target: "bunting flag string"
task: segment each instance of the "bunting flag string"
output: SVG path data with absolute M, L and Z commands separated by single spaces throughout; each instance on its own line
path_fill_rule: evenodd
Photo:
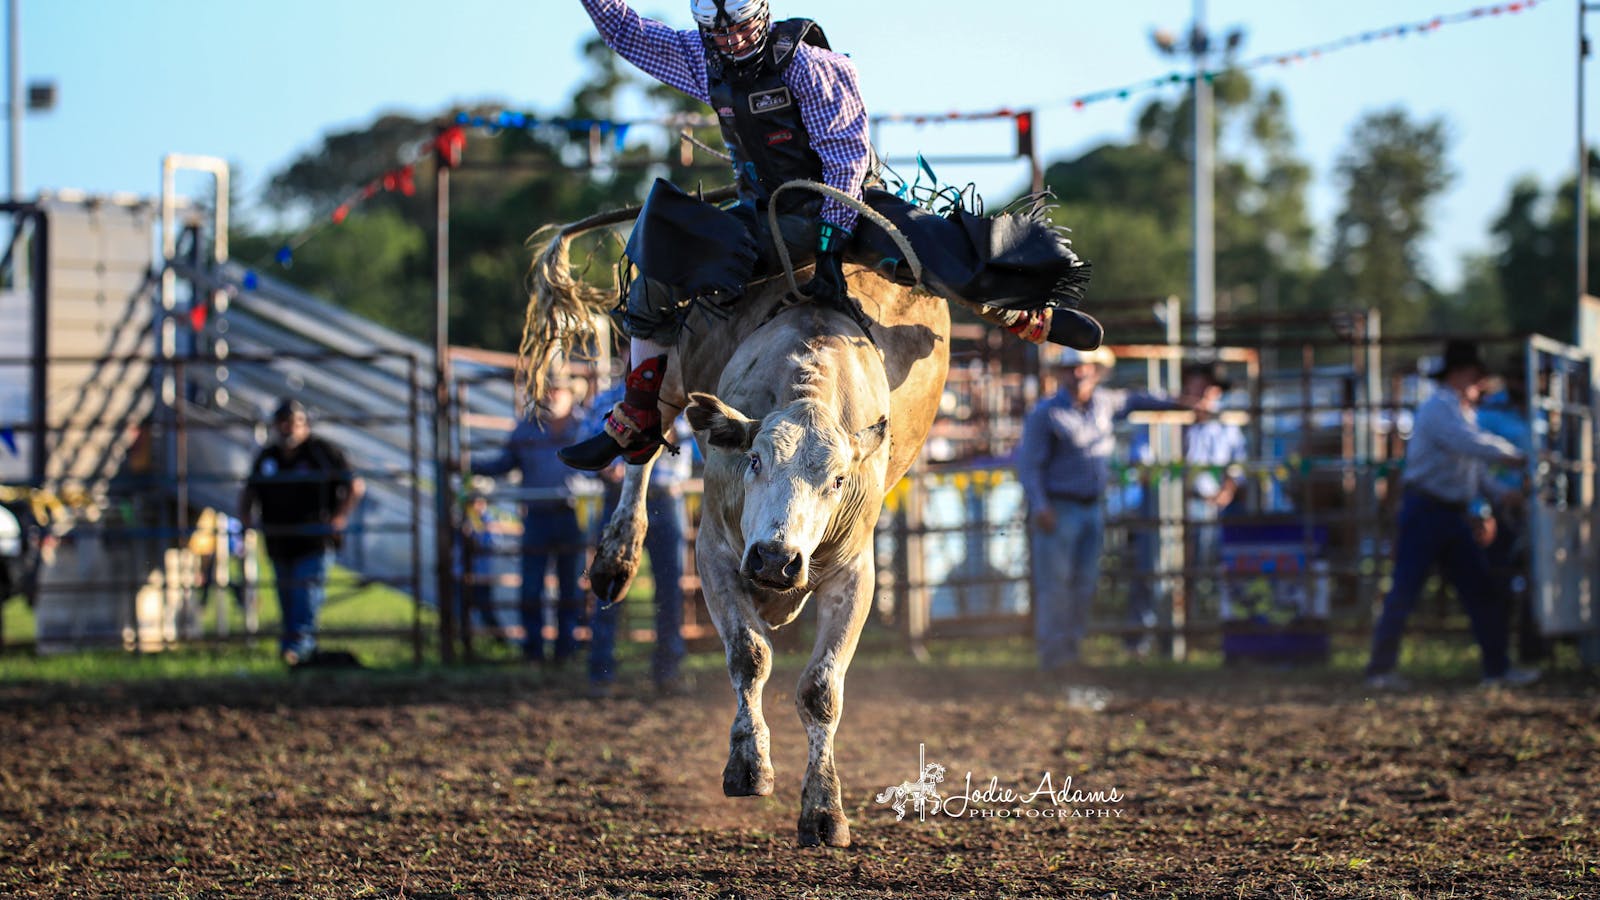
M 329 227 L 343 224 L 355 208 L 382 193 L 398 193 L 410 198 L 416 194 L 415 161 L 386 171 L 345 195 L 327 216 L 316 221 L 288 239 L 275 250 L 271 261 L 283 269 L 292 266 L 295 251 Z M 401 158 L 416 159 L 430 149 L 439 160 L 450 166 L 458 165 L 466 143 L 465 131 L 459 126 L 451 126 L 426 141 L 415 144 L 400 154 Z M 259 285 L 258 265 L 247 269 L 244 278 L 244 288 L 254 291 Z M 197 331 L 204 326 L 204 314 L 193 324 Z
M 1403 23 L 1376 30 L 1370 30 L 1290 51 L 1266 54 L 1232 64 L 1221 69 L 1205 70 L 1198 75 L 1209 83 L 1225 71 L 1246 71 L 1274 65 L 1284 67 L 1319 59 L 1329 54 L 1357 46 L 1414 35 L 1429 35 L 1445 27 L 1529 11 L 1538 6 L 1539 0 L 1518 0 L 1508 3 L 1478 7 L 1454 13 L 1438 15 L 1424 21 Z M 1177 85 L 1192 85 L 1197 75 L 1185 72 L 1172 72 L 1165 75 L 1117 87 L 1093 91 L 1065 99 L 1040 104 L 1041 108 L 1067 105 L 1080 110 L 1091 104 L 1109 100 L 1126 100 L 1135 94 Z

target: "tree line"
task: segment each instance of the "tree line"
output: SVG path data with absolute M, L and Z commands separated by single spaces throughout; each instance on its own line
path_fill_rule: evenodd
M 1306 196 L 1313 172 L 1297 153 L 1285 94 L 1232 70 L 1216 77 L 1216 291 L 1219 314 L 1274 315 L 1372 308 L 1382 311 L 1386 335 L 1426 332 L 1543 333 L 1566 341 L 1574 338 L 1574 179 L 1548 184 L 1531 175 L 1513 185 L 1490 234 L 1492 251 L 1465 260 L 1463 281 L 1449 290 L 1438 286 L 1422 251 L 1435 222 L 1432 203 L 1452 184 L 1449 126 L 1443 119 L 1419 120 L 1401 108 L 1374 110 L 1352 125 L 1334 168 L 1342 204 L 1321 236 L 1308 216 Z M 704 157 L 691 169 L 646 147 L 632 147 L 598 170 L 585 166 L 590 135 L 551 128 L 472 135 L 451 189 L 451 335 L 454 343 L 513 351 L 520 336 L 530 233 L 542 226 L 637 202 L 654 177 L 689 187 L 727 182 L 727 164 Z M 1138 112 L 1131 137 L 1047 166 L 1043 180 L 1057 200 L 1051 215 L 1072 228 L 1077 249 L 1096 266 L 1087 308 L 1096 312 L 1125 299 L 1188 295 L 1190 286 L 1192 100 L 1151 100 Z M 418 160 L 416 194 L 381 193 L 295 251 L 291 266 L 263 270 L 403 333 L 426 338 L 433 320 L 433 160 Z M 271 177 L 259 200 L 282 220 L 327 217 L 356 184 L 396 166 L 395 149 L 427 141 L 439 121 L 486 109 L 444 109 L 436 119 L 386 114 L 365 127 L 332 133 Z M 584 47 L 593 74 L 569 101 L 567 116 L 576 119 L 611 119 L 625 92 L 640 91 L 661 111 L 692 111 L 698 104 L 664 89 L 643 86 L 596 39 Z M 269 260 L 287 231 L 246 225 L 232 236 L 237 258 Z M 607 268 L 617 255 L 613 246 L 578 262 Z M 698 136 L 713 147 L 721 144 L 713 129 Z M 591 271 L 604 284 L 610 274 Z

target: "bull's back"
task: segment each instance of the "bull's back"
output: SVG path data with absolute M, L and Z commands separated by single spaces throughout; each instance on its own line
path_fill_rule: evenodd
M 872 336 L 882 353 L 884 373 L 890 393 L 891 448 L 886 484 L 893 484 L 907 471 L 925 440 L 936 415 L 948 371 L 950 318 L 944 299 L 899 286 L 864 268 L 857 268 L 849 278 L 851 291 L 873 322 Z M 744 354 L 743 365 L 779 364 L 760 329 L 772 320 L 787 291 L 786 279 L 767 280 L 742 299 L 725 321 L 697 313 L 685 330 L 678 355 L 684 392 L 720 393 L 725 370 L 737 354 Z M 771 398 L 755 397 L 750 398 L 758 408 L 770 408 Z M 750 385 L 747 379 L 729 379 L 745 383 L 746 389 L 761 391 L 762 387 Z M 723 399 L 739 405 L 733 397 L 723 395 Z

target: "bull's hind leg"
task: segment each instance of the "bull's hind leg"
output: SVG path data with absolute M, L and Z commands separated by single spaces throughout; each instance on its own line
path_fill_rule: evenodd
M 826 845 L 842 847 L 850 845 L 849 825 L 842 809 L 841 788 L 835 764 L 833 740 L 842 713 L 844 677 L 854 653 L 869 605 L 873 576 L 870 558 L 863 556 L 850 571 L 840 574 L 836 583 L 821 586 L 815 597 L 818 610 L 818 634 L 813 654 L 800 679 L 796 695 L 797 709 L 807 732 L 809 752 L 798 825 L 798 840 L 802 846 Z
M 775 779 L 770 757 L 770 734 L 762 708 L 762 692 L 771 673 L 772 653 L 765 626 L 759 619 L 737 573 L 740 557 L 708 531 L 703 531 L 698 546 L 700 571 L 707 605 L 725 645 L 727 665 L 738 706 L 730 732 L 729 757 L 722 777 L 725 796 L 765 796 L 773 793 Z

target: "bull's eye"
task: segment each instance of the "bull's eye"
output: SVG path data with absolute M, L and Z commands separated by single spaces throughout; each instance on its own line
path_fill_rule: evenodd
M 833 489 L 837 491 L 842 489 L 845 483 L 845 476 L 839 475 L 834 477 L 833 482 Z
M 749 470 L 751 475 L 758 475 L 761 470 L 761 459 L 759 454 L 751 453 L 749 457 Z

